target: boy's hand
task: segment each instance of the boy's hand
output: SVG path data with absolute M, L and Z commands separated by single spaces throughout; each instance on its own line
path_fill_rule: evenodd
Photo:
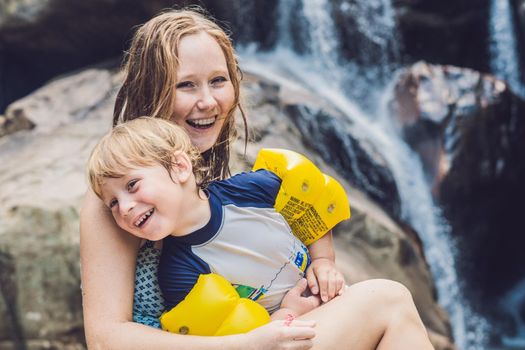
M 273 319 L 277 319 L 282 318 L 282 315 L 276 315 L 276 314 L 280 313 L 284 314 L 289 313 L 296 317 L 304 314 L 312 310 L 320 305 L 321 301 L 319 297 L 315 295 L 303 296 L 305 293 L 308 285 L 306 279 L 303 278 L 286 294 L 282 301 L 281 305 L 281 309 L 272 314 Z M 277 317 L 274 318 L 274 314 Z
M 336 295 L 340 295 L 344 292 L 345 283 L 343 275 L 336 267 L 333 260 L 326 258 L 315 258 L 311 263 L 306 272 L 306 276 L 310 290 L 315 295 L 320 295 L 322 301 L 327 302 L 334 298 Z

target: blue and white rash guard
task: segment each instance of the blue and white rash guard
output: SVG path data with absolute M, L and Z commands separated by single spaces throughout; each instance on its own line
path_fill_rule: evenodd
M 203 228 L 181 237 L 168 236 L 164 240 L 159 269 L 159 283 L 166 301 L 167 311 L 184 299 L 196 282 L 200 274 L 217 273 L 232 283 L 242 297 L 247 297 L 258 302 L 271 313 L 279 308 L 282 298 L 303 277 L 310 260 L 307 248 L 292 233 L 287 222 L 274 208 L 275 200 L 280 188 L 281 180 L 274 174 L 266 170 L 259 170 L 255 172 L 242 173 L 226 180 L 214 182 L 208 186 L 211 219 Z

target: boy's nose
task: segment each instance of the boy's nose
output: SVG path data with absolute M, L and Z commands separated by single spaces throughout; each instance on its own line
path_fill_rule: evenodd
M 135 204 L 133 201 L 129 200 L 124 200 L 126 201 L 121 201 L 119 207 L 121 216 L 127 217 L 131 212 L 135 205 Z

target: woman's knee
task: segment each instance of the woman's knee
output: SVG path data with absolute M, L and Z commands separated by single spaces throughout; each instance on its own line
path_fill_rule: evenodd
M 354 297 L 358 297 L 372 308 L 381 308 L 384 312 L 387 309 L 404 307 L 413 305 L 413 300 L 412 295 L 408 288 L 401 283 L 392 280 L 384 279 L 372 279 L 357 283 L 349 287 L 346 294 L 351 298 Z

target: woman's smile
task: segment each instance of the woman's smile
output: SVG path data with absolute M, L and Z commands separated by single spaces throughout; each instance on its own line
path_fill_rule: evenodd
M 215 123 L 217 119 L 217 116 L 214 116 L 209 118 L 195 119 L 187 119 L 186 122 L 188 124 L 192 127 L 198 129 L 207 129 L 212 127 Z

